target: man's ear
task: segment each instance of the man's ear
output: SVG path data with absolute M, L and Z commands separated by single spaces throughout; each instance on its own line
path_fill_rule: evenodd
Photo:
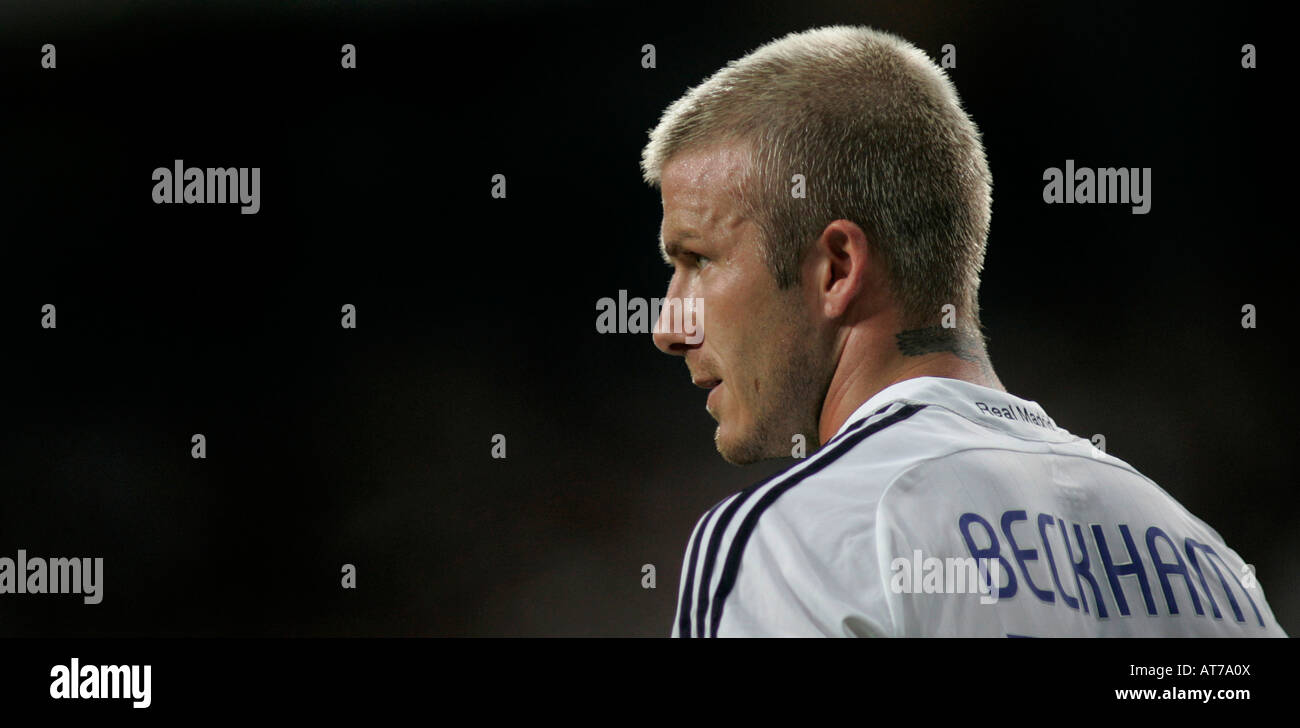
M 838 319 L 854 308 L 862 297 L 869 294 L 869 286 L 872 279 L 872 260 L 870 247 L 865 232 L 857 224 L 845 219 L 839 219 L 827 224 L 815 244 L 814 255 L 815 264 L 813 272 L 822 311 L 827 318 Z

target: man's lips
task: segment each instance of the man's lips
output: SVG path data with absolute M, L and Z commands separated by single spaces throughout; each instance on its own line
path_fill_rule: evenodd
M 715 411 L 715 400 L 722 384 L 722 380 L 718 378 L 706 377 L 699 377 L 692 380 L 695 385 L 702 388 L 710 390 L 709 396 L 706 401 L 706 410 L 712 415 Z

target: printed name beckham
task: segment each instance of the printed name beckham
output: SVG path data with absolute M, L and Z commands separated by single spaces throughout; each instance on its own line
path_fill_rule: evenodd
M 246 168 L 184 168 L 182 160 L 178 159 L 174 161 L 174 171 L 162 166 L 153 171 L 152 179 L 156 182 L 153 189 L 153 200 L 155 204 L 186 203 L 239 203 L 241 214 L 256 214 L 260 209 L 260 167 Z
M 1137 533 L 1145 535 L 1146 557 L 1127 524 L 1116 525 L 1128 563 L 1118 563 L 1101 524 L 1067 524 L 1065 519 L 1043 512 L 1034 517 L 1024 509 L 1004 511 L 995 521 L 1001 525 L 1000 531 L 978 512 L 963 513 L 956 524 L 972 558 L 998 560 L 1009 582 L 999 586 L 998 600 L 1011 600 L 1019 591 L 1017 572 L 1030 592 L 1043 603 L 1054 604 L 1059 599 L 1069 609 L 1091 613 L 1087 594 L 1091 591 L 1094 618 L 1108 619 L 1110 604 L 1125 618 L 1131 615 L 1128 596 L 1120 577 L 1135 578 L 1147 616 L 1158 615 L 1152 582 L 1157 581 L 1169 615 L 1181 614 L 1175 584 L 1182 584 L 1196 616 L 1205 617 L 1204 597 L 1215 620 L 1225 618 L 1215 593 L 1224 598 L 1238 624 L 1248 623 L 1238 593 L 1248 603 L 1260 628 L 1266 625 L 1250 591 L 1211 546 L 1152 526 Z M 1013 530 L 1015 525 L 1023 522 L 1019 540 Z M 1104 598 L 1104 586 L 1109 586 L 1109 600 Z M 1156 579 L 1148 574 L 1148 562 Z M 1036 568 L 1031 571 L 1030 562 L 1036 562 Z M 1211 571 L 1215 579 L 1206 578 Z

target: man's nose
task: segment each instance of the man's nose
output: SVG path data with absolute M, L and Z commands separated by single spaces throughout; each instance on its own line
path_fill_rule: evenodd
M 700 338 L 698 335 L 688 336 L 687 324 L 692 324 L 692 329 L 698 326 L 699 321 L 688 321 L 686 317 L 695 313 L 682 310 L 684 301 L 679 295 L 676 275 L 669 285 L 666 295 L 661 304 L 658 319 L 654 328 L 653 339 L 655 346 L 661 351 L 670 355 L 684 356 L 687 351 L 698 346 Z

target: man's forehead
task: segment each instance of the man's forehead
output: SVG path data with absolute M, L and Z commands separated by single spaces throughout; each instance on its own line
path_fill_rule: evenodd
M 664 214 L 660 245 L 673 243 L 702 228 L 717 224 L 734 216 L 732 191 L 739 185 L 748 165 L 748 148 L 738 143 L 732 142 L 687 150 L 674 155 L 664 167 L 661 179 Z
M 688 149 L 676 154 L 665 164 L 661 174 L 661 186 L 665 199 L 676 194 L 702 191 L 720 191 L 736 184 L 748 167 L 750 155 L 747 146 L 739 142 L 724 142 L 707 146 Z
M 700 239 L 706 230 L 715 236 L 743 223 L 730 193 L 741 183 L 749 163 L 749 148 L 740 142 L 730 141 L 685 150 L 674 155 L 663 168 L 661 178 L 664 214 L 659 241 L 661 254 L 667 259 L 673 257 L 684 244 L 693 239 Z

